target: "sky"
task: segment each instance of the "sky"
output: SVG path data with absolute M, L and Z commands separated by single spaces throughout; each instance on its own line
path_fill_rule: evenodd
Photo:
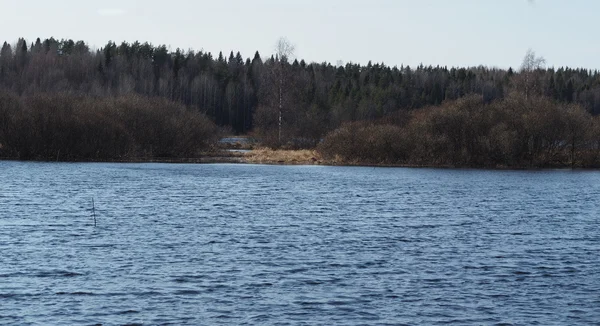
M 483 65 L 500 68 L 519 67 L 527 50 L 531 49 L 546 59 L 548 66 L 564 66 L 600 69 L 600 47 L 597 15 L 600 11 L 600 1 L 594 0 L 296 0 L 143 0 L 103 0 L 99 1 L 77 0 L 0 0 L 0 35 L 3 40 L 14 44 L 20 36 L 33 42 L 37 37 L 82 40 L 94 48 L 100 48 L 110 40 L 118 42 L 148 41 L 156 45 L 165 44 L 173 50 L 177 48 L 209 51 L 214 54 L 240 51 L 244 57 L 252 57 L 257 50 L 264 57 L 274 53 L 276 40 L 285 36 L 296 48 L 295 57 L 310 62 L 353 63 L 382 62 L 390 66 L 411 65 L 472 66 Z

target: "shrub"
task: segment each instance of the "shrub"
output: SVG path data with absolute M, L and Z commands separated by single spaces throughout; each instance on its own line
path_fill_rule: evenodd
M 216 143 L 219 133 L 217 127 L 204 115 L 163 99 L 132 96 L 113 98 L 96 98 L 64 94 L 41 94 L 25 97 L 5 93 L 0 95 L 0 144 L 2 144 L 2 155 L 25 159 L 99 160 L 168 157 L 187 157 L 196 156 Z
M 525 97 L 518 94 L 511 94 L 502 100 L 487 105 L 480 96 L 468 96 L 439 106 L 414 111 L 408 119 L 389 118 L 380 120 L 378 124 L 353 123 L 344 125 L 328 134 L 318 149 L 325 158 L 337 157 L 345 161 L 372 163 L 394 163 L 420 165 L 515 167 L 582 166 L 597 166 L 600 155 L 600 123 L 579 106 L 561 103 L 542 97 Z

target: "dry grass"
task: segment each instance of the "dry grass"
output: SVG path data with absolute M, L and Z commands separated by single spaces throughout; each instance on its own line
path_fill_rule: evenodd
M 249 152 L 244 155 L 245 160 L 249 163 L 272 164 L 324 164 L 323 160 L 319 154 L 314 150 L 275 150 L 267 148 L 258 148 Z

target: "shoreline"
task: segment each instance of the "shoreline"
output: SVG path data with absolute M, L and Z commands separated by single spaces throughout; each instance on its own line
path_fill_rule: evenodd
M 320 166 L 332 166 L 387 168 L 444 169 L 467 170 L 512 171 L 539 171 L 560 170 L 583 171 L 600 171 L 600 167 L 581 167 L 559 166 L 535 167 L 507 167 L 503 166 L 497 167 L 473 166 L 400 164 L 383 163 L 361 162 L 357 161 L 349 162 L 323 159 L 315 150 L 284 150 L 254 149 L 244 153 L 233 152 L 226 150 L 209 153 L 205 156 L 190 158 L 144 158 L 77 160 L 33 159 L 24 160 L 12 157 L 0 157 L 0 161 L 51 163 L 122 163 L 141 164 L 146 163 L 169 164 L 237 164 L 246 165 L 255 164 L 259 165 Z

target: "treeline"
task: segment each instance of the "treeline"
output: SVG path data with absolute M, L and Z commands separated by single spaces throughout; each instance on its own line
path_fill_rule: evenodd
M 218 139 L 219 131 L 216 125 L 208 118 L 199 112 L 161 98 L 152 98 L 130 95 L 115 97 L 95 97 L 62 93 L 25 95 L 20 96 L 12 92 L 0 91 L 0 158 L 12 158 L 26 160 L 121 160 L 167 158 L 194 158 L 212 146 Z
M 425 166 L 476 167 L 505 167 L 509 168 L 536 167 L 600 167 L 600 117 L 594 117 L 579 105 L 566 103 L 544 97 L 534 97 L 514 92 L 501 99 L 489 102 L 479 95 L 472 95 L 453 101 L 448 101 L 440 106 L 420 109 L 409 113 L 402 112 L 371 122 L 348 123 L 327 135 L 318 148 L 323 157 L 343 163 L 399 164 Z
M 161 98 L 188 106 L 209 116 L 217 125 L 227 127 L 236 133 L 243 134 L 254 131 L 268 143 L 274 146 L 289 144 L 300 146 L 313 146 L 328 132 L 348 122 L 373 121 L 397 112 L 404 112 L 462 98 L 470 94 L 479 94 L 486 104 L 502 99 L 513 90 L 525 91 L 528 96 L 545 96 L 558 103 L 577 104 L 593 115 L 600 113 L 600 74 L 596 71 L 567 68 L 546 68 L 534 65 L 518 71 L 481 67 L 402 66 L 393 67 L 380 63 L 361 65 L 349 63 L 342 66 L 334 66 L 328 63 L 307 63 L 302 60 L 292 60 L 289 53 L 262 57 L 257 51 L 250 59 L 237 52 L 213 54 L 203 51 L 172 50 L 165 46 L 139 42 L 118 44 L 110 42 L 99 49 L 91 49 L 84 41 L 50 39 L 29 42 L 21 38 L 13 46 L 5 42 L 0 51 L 0 88 L 27 96 L 43 93 L 65 93 L 98 98 L 137 95 Z M 281 134 L 279 126 L 279 111 L 281 111 Z
M 481 67 L 462 68 L 433 66 L 391 67 L 381 63 L 334 65 L 293 60 L 290 46 L 274 55 L 263 58 L 257 51 L 251 59 L 233 52 L 214 56 L 210 52 L 174 50 L 146 43 L 109 43 L 99 49 L 91 49 L 84 41 L 50 39 L 30 43 L 21 38 L 13 46 L 5 42 L 0 50 L 0 155 L 20 158 L 103 159 L 125 159 L 133 157 L 176 157 L 195 156 L 216 142 L 218 125 L 239 134 L 254 133 L 266 145 L 273 147 L 316 147 L 325 157 L 347 161 L 394 164 L 508 167 L 569 166 L 598 166 L 600 132 L 596 115 L 600 114 L 600 73 L 586 69 L 546 68 L 542 59 L 528 52 L 519 70 Z

